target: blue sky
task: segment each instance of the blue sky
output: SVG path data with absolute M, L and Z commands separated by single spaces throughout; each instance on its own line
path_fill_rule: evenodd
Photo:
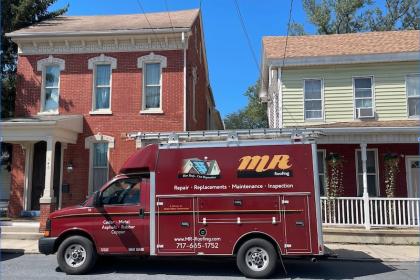
M 243 94 L 249 86 L 253 85 L 258 78 L 259 74 L 241 26 L 235 7 L 234 0 L 202 0 L 202 6 L 203 20 L 210 79 L 217 106 L 223 117 L 245 106 L 247 101 Z M 258 61 L 260 61 L 261 51 L 261 40 L 264 35 L 285 35 L 287 30 L 287 24 L 290 4 L 290 0 L 238 0 L 239 5 Z M 142 13 L 136 0 L 107 1 L 99 0 L 59 0 L 50 8 L 55 9 L 70 3 L 68 15 L 97 15 Z M 200 0 L 166 0 L 170 10 L 198 8 L 200 4 Z M 292 19 L 297 22 L 304 23 L 307 31 L 314 32 L 313 28 L 307 23 L 300 0 L 295 0 L 293 8 Z M 165 6 L 165 0 L 140 0 L 142 5 L 146 12 L 166 11 Z

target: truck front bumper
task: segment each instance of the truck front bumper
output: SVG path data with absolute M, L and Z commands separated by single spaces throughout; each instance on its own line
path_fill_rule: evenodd
M 39 252 L 46 255 L 53 254 L 55 253 L 55 243 L 57 239 L 57 237 L 41 237 L 38 242 L 38 246 Z

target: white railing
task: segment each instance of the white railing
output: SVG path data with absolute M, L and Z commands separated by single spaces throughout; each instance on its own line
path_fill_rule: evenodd
M 365 199 L 361 197 L 345 197 L 331 198 L 321 197 L 322 221 L 324 225 L 357 226 L 363 226 L 367 228 L 374 227 L 418 227 L 420 224 L 420 198 L 369 198 Z M 366 208 L 369 211 L 367 216 L 365 212 Z

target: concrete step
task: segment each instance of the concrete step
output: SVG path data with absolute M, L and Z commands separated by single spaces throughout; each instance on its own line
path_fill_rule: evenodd
M 418 229 L 400 228 L 393 228 L 381 229 L 375 228 L 368 230 L 361 228 L 337 227 L 323 227 L 323 238 L 325 243 L 355 244 L 371 244 L 394 245 L 420 245 L 419 233 Z
M 18 240 L 37 240 L 44 235 L 42 233 L 28 232 L 2 232 L 1 235 L 1 239 L 4 240 L 11 240 L 9 239 Z

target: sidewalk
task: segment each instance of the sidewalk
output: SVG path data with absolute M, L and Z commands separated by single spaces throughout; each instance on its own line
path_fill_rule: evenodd
M 410 262 L 415 262 L 420 260 L 419 258 L 420 246 L 386 245 L 368 245 L 346 244 L 326 244 L 326 252 L 332 255 L 335 255 L 337 260 L 367 261 Z M 38 254 L 38 240 L 16 240 L 10 239 L 8 240 L 1 240 L 0 243 L 1 253 L 15 253 Z

